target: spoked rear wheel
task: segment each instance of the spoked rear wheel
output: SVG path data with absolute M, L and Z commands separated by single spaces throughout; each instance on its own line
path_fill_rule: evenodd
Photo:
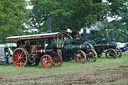
M 56 67 L 60 67 L 62 65 L 63 61 L 62 56 L 58 55 L 60 54 L 55 54 L 53 57 L 53 66 Z
M 106 58 L 108 59 L 113 58 L 114 60 L 117 56 L 117 54 L 115 50 L 113 49 L 108 49 L 105 54 Z
M 86 59 L 86 56 L 84 51 L 80 50 L 76 52 L 74 56 L 74 59 L 76 63 L 81 63 L 81 64 L 85 63 Z
M 86 61 L 95 62 L 98 56 L 97 55 L 96 51 L 92 49 L 91 50 L 89 56 L 88 55 L 86 59 L 88 60 Z
M 53 64 L 53 60 L 51 56 L 49 55 L 43 55 L 41 59 L 41 63 L 42 67 L 48 69 L 46 68 L 51 68 Z
M 13 64 L 17 67 L 25 67 L 27 63 L 27 57 L 28 53 L 25 49 L 21 48 L 19 48 L 15 50 L 12 57 Z
M 120 58 L 122 55 L 122 51 L 118 48 L 115 49 L 117 53 L 117 58 Z

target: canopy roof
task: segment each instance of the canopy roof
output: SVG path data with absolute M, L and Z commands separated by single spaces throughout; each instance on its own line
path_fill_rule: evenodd
M 39 34 L 29 35 L 15 36 L 10 37 L 6 37 L 6 40 L 10 41 L 21 40 L 25 40 L 36 39 L 49 38 L 55 37 L 62 34 L 67 37 L 70 37 L 72 40 L 72 37 L 65 33 L 59 32 L 53 32 L 51 33 L 47 33 Z
M 29 35 L 15 36 L 10 37 L 6 37 L 6 40 L 11 40 L 9 41 L 18 40 L 24 40 L 33 39 L 37 39 L 46 38 L 55 37 L 59 34 L 61 34 L 59 32 L 55 32 L 53 33 L 49 33 L 39 34 Z

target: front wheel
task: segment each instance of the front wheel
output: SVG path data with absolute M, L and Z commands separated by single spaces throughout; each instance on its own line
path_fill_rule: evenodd
M 53 54 L 53 66 L 56 67 L 60 67 L 62 65 L 63 61 L 62 55 L 61 57 L 59 54 L 55 54 L 54 56 Z
M 42 67 L 48 69 L 46 68 L 51 68 L 53 64 L 53 60 L 51 56 L 49 55 L 45 55 L 47 54 L 43 55 L 41 59 L 41 63 Z
M 118 48 L 115 49 L 117 53 L 117 58 L 120 58 L 122 55 L 122 51 Z
M 115 50 L 113 49 L 108 49 L 105 53 L 106 58 L 108 59 L 113 58 L 114 60 L 117 56 L 117 54 Z
M 81 63 L 81 64 L 85 63 L 86 59 L 86 56 L 84 51 L 80 50 L 76 52 L 74 56 L 74 59 L 76 63 Z
M 91 50 L 87 57 L 87 61 L 94 62 L 95 62 L 98 56 L 97 55 L 96 51 L 92 49 Z

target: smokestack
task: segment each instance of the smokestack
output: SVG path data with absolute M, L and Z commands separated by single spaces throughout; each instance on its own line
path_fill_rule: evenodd
M 112 28 L 111 30 L 111 41 L 115 41 L 114 36 L 114 32 Z
M 87 41 L 87 34 L 86 27 L 84 27 L 83 30 L 83 36 L 85 41 Z
M 48 33 L 52 32 L 51 23 L 51 17 L 47 17 L 47 20 L 48 24 L 47 22 L 48 26 L 48 30 L 47 31 Z

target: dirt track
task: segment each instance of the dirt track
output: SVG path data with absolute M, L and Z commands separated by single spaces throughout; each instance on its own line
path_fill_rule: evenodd
M 73 84 L 82 85 L 86 85 L 84 84 L 93 85 L 98 85 L 109 84 L 116 85 L 120 84 L 118 85 L 123 85 L 123 83 L 121 83 L 122 80 L 124 82 L 126 79 L 127 83 L 124 83 L 127 85 L 128 85 L 128 66 L 121 66 L 117 68 L 98 69 L 97 67 L 97 69 L 93 69 L 87 70 L 86 71 L 83 69 L 73 73 L 67 74 L 56 75 L 52 75 L 52 77 L 55 81 L 56 82 L 49 82 L 51 83 L 47 82 L 46 82 L 42 84 L 53 85 L 51 84 L 56 85 L 61 85 L 59 84 L 66 85 L 75 85 Z M 58 81 L 57 83 L 56 81 L 57 79 Z M 116 82 L 116 83 L 113 82 L 117 81 Z M 120 83 L 117 83 L 118 82 Z
M 0 76 L 0 85 L 14 85 L 12 84 L 19 85 L 128 85 L 128 65 L 124 65 L 126 66 L 120 66 L 112 67 L 112 66 L 108 68 L 89 68 L 73 69 L 67 70 L 60 72 L 62 71 L 57 71 L 52 73 L 52 72 L 48 72 L 46 75 L 45 72 L 34 72 L 20 73 L 15 74 L 16 73 L 8 75 L 4 75 L 4 77 Z M 52 69 L 50 70 L 52 71 Z

